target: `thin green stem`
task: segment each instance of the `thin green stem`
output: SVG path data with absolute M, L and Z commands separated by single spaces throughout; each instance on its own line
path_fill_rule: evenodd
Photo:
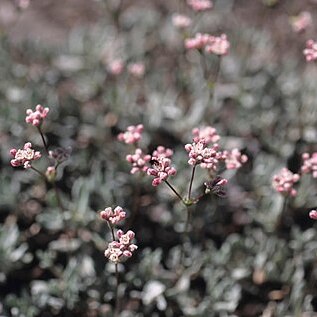
M 191 194 L 193 182 L 195 174 L 196 166 L 195 164 L 192 169 L 192 172 L 189 186 L 188 195 L 188 200 L 189 202 L 191 198 Z
M 49 157 L 49 152 L 47 142 L 46 144 L 45 138 L 40 126 L 37 127 L 39 132 L 42 139 L 43 144 L 46 152 Z
M 45 174 L 40 171 L 34 167 L 32 165 L 31 168 L 33 170 L 44 178 L 46 179 L 46 178 Z
M 185 206 L 187 206 L 186 202 L 184 200 L 174 187 L 166 180 L 164 181 L 168 186 L 180 200 Z
M 55 181 L 52 182 L 52 183 L 55 194 L 57 201 L 58 206 L 62 212 L 63 211 L 65 210 L 65 209 L 62 202 L 59 191 L 58 192 L 58 188 Z

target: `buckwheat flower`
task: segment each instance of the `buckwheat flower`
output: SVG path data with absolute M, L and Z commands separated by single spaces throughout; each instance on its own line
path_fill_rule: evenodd
M 11 148 L 10 153 L 13 158 L 10 162 L 13 167 L 24 166 L 25 169 L 30 168 L 31 168 L 31 162 L 37 160 L 41 157 L 41 155 L 39 151 L 34 151 L 32 148 L 32 144 L 29 142 L 24 145 L 23 149 L 12 149 Z
M 158 156 L 160 157 L 152 157 L 151 161 L 152 165 L 152 168 L 148 168 L 147 173 L 147 174 L 155 177 L 152 182 L 153 187 L 154 186 L 158 186 L 162 181 L 166 181 L 167 180 L 169 176 L 173 176 L 177 173 L 175 168 L 171 166 L 171 160 L 166 157 L 162 157 Z
M 224 151 L 223 154 L 225 158 L 225 162 L 227 170 L 228 169 L 237 169 L 241 167 L 242 165 L 248 161 L 248 157 L 240 152 L 236 147 L 235 149 L 234 149 L 230 151 Z
M 61 163 L 68 159 L 70 157 L 72 149 L 70 148 L 72 147 L 64 148 L 60 147 L 49 151 L 49 156 L 53 159 L 57 161 L 59 163 Z
M 224 186 L 227 185 L 228 181 L 227 179 L 221 177 L 221 176 L 217 176 L 211 181 L 209 181 L 204 183 L 205 187 L 206 187 L 205 192 L 207 195 L 210 191 L 214 194 L 220 197 L 224 197 L 226 196 L 226 192 L 225 191 Z
M 175 27 L 182 29 L 189 27 L 191 25 L 192 21 L 188 16 L 179 14 L 173 14 L 172 18 L 172 22 Z
M 208 53 L 212 53 L 220 56 L 223 55 L 227 55 L 230 47 L 230 43 L 227 39 L 227 38 L 226 34 L 222 34 L 221 36 L 217 37 L 210 37 L 210 38 L 205 48 L 205 51 Z
M 141 140 L 143 130 L 144 128 L 142 124 L 138 124 L 140 125 L 134 126 L 130 125 L 124 133 L 120 133 L 117 138 L 118 138 L 118 140 L 126 143 L 127 144 L 132 144 L 137 142 Z
M 199 128 L 195 128 L 192 130 L 193 140 L 193 141 L 197 143 L 198 142 L 201 140 L 204 140 L 206 144 L 214 143 L 219 141 L 220 140 L 220 136 L 217 134 L 217 130 L 214 128 L 210 126 L 205 126 L 207 127 Z
M 311 155 L 311 156 L 307 153 L 305 153 L 302 155 L 303 163 L 301 170 L 304 174 L 311 173 L 314 178 L 317 178 L 317 154 L 316 152 Z
M 140 78 L 142 78 L 144 76 L 145 70 L 145 65 L 142 63 L 133 63 L 128 65 L 128 72 L 135 77 Z
M 173 150 L 169 149 L 170 148 L 166 148 L 163 146 L 159 146 L 156 148 L 157 149 L 153 151 L 152 156 L 153 157 L 163 157 L 168 158 L 172 157 L 173 153 Z
M 299 181 L 300 177 L 297 173 L 296 175 L 286 168 L 283 168 L 279 173 L 273 176 L 273 180 L 272 185 L 275 190 L 280 193 L 287 196 L 289 195 L 294 197 L 295 195 L 296 197 L 297 192 L 293 187 L 295 183 Z
M 37 105 L 34 111 L 31 109 L 27 109 L 26 111 L 26 115 L 27 115 L 25 119 L 26 122 L 31 124 L 34 126 L 40 126 L 47 115 L 49 111 L 49 108 L 47 107 L 44 108 L 43 106 L 39 105 Z
M 124 62 L 120 59 L 116 59 L 108 63 L 108 71 L 113 75 L 119 75 L 123 72 L 124 68 Z
M 219 161 L 222 157 L 222 153 L 218 151 L 219 147 L 218 144 L 213 144 L 209 149 L 207 146 L 206 142 L 203 140 L 199 140 L 198 142 L 194 142 L 191 144 L 187 144 L 185 145 L 185 149 L 188 153 L 189 157 L 188 164 L 192 165 L 193 166 L 200 165 L 200 167 L 213 170 L 216 171 Z
M 54 182 L 56 178 L 57 172 L 55 167 L 54 166 L 51 166 L 47 167 L 45 174 L 46 177 L 49 182 Z
M 151 160 L 151 155 L 145 155 L 141 149 L 139 148 L 137 149 L 136 149 L 134 154 L 130 154 L 126 156 L 126 160 L 132 165 L 132 168 L 130 172 L 132 174 L 134 174 L 138 172 L 146 172 L 149 167 L 145 164 Z
M 303 53 L 305 57 L 307 62 L 315 61 L 317 58 L 317 42 L 316 42 L 312 40 L 308 40 L 306 43 L 306 47 L 303 51 Z
M 213 3 L 211 1 L 207 0 L 187 0 L 187 4 L 195 11 L 204 11 L 212 8 L 213 7 Z
M 114 210 L 110 207 L 105 208 L 105 210 L 101 211 L 100 214 L 101 219 L 105 220 L 114 225 L 119 223 L 126 218 L 126 214 L 120 206 L 117 206 Z
M 317 210 L 311 210 L 309 213 L 309 217 L 314 220 L 317 220 Z
M 304 31 L 309 27 L 312 25 L 312 17 L 310 13 L 311 12 L 303 11 L 298 16 L 292 17 L 290 18 L 290 22 L 293 30 L 294 32 L 299 33 Z
M 185 39 L 185 47 L 190 50 L 193 49 L 202 49 L 211 41 L 213 37 L 211 35 L 207 34 L 196 33 L 194 37 L 192 38 Z

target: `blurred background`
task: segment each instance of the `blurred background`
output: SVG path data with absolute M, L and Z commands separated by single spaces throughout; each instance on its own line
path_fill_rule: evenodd
M 271 188 L 272 176 L 284 166 L 296 173 L 300 170 L 302 153 L 316 151 L 317 97 L 317 64 L 306 62 L 303 53 L 307 39 L 317 40 L 317 0 L 215 0 L 213 9 L 199 13 L 193 12 L 184 1 L 144 0 L 63 0 L 0 0 L 0 7 L 0 270 L 0 316 L 89 316 L 113 316 L 115 285 L 114 267 L 103 255 L 111 236 L 106 224 L 100 221 L 98 212 L 108 206 L 122 206 L 129 215 L 122 228 L 135 230 L 138 248 L 133 257 L 120 266 L 121 316 L 174 316 L 230 317 L 317 316 L 317 260 L 317 230 L 307 213 L 316 206 L 316 182 L 309 174 L 302 177 L 296 198 L 290 199 L 283 213 L 283 197 Z M 226 198 L 207 196 L 194 207 L 189 241 L 185 246 L 186 270 L 179 276 L 174 269 L 179 266 L 186 212 L 164 184 L 156 188 L 151 186 L 152 177 L 130 174 L 130 167 L 125 158 L 133 149 L 117 141 L 117 135 L 131 125 L 144 124 L 142 148 L 152 152 L 159 144 L 174 149 L 173 164 L 179 172 L 170 180 L 182 193 L 186 192 L 190 176 L 184 144 L 192 142 L 192 128 L 207 125 L 217 128 L 223 148 L 237 147 L 250 158 L 240 170 L 223 174 L 229 181 Z M 72 148 L 71 158 L 62 164 L 56 182 L 66 209 L 61 213 L 52 186 L 31 170 L 13 169 L 10 164 L 9 150 L 30 141 L 37 150 L 42 148 L 41 139 L 35 128 L 25 123 L 25 110 L 38 104 L 49 107 L 50 111 L 43 127 L 50 149 L 59 147 Z M 183 39 L 194 36 L 197 31 L 216 35 L 227 34 L 231 47 L 228 55 L 222 58 L 216 85 L 208 85 L 205 75 L 213 77 L 217 68 L 217 57 L 201 56 L 197 51 L 185 51 Z M 312 25 L 302 33 L 293 32 L 292 18 L 304 11 L 312 13 Z M 144 64 L 144 73 L 134 74 L 126 70 L 115 72 L 113 62 L 120 60 L 123 64 L 140 63 Z M 179 30 L 172 23 L 173 13 L 187 14 L 194 22 L 185 30 Z M 199 169 L 194 185 L 194 193 L 200 193 L 209 175 Z M 42 159 L 33 165 L 44 172 L 48 162 Z

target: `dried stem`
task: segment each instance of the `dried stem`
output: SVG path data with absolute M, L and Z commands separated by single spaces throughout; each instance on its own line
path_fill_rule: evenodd
M 39 132 L 42 139 L 43 144 L 46 152 L 49 157 L 49 152 L 47 142 L 46 144 L 45 138 L 40 126 L 37 127 Z

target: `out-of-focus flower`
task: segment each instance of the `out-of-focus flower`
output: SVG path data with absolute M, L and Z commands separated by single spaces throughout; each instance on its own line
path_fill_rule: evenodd
M 39 151 L 34 151 L 32 148 L 32 144 L 29 142 L 24 145 L 23 149 L 12 149 L 11 148 L 10 153 L 13 158 L 11 161 L 11 164 L 13 167 L 24 166 L 24 168 L 31 168 L 31 162 L 37 160 L 41 157 L 41 155 Z
M 134 154 L 129 154 L 126 156 L 126 160 L 132 165 L 132 168 L 130 172 L 131 174 L 135 174 L 137 172 L 146 172 L 149 167 L 145 164 L 151 160 L 151 155 L 145 155 L 142 150 L 143 149 L 137 148 L 139 149 L 136 149 Z
M 190 50 L 193 49 L 201 49 L 205 47 L 208 43 L 212 36 L 208 34 L 196 33 L 194 37 L 192 38 L 185 39 L 185 47 Z
M 303 53 L 305 57 L 307 62 L 315 61 L 317 58 L 317 42 L 316 42 L 312 40 L 308 40 L 306 43 L 306 47 L 303 51 Z
M 273 180 L 272 185 L 275 190 L 280 193 L 286 195 L 296 196 L 297 192 L 293 187 L 295 183 L 299 181 L 300 177 L 297 173 L 296 175 L 286 168 L 282 168 L 282 170 L 277 174 L 273 176 Z
M 26 115 L 27 115 L 25 119 L 26 122 L 31 124 L 34 126 L 40 126 L 45 118 L 46 118 L 49 111 L 49 108 L 47 107 L 44 108 L 43 106 L 39 105 L 37 105 L 34 112 L 32 109 L 27 109 L 26 111 Z
M 132 126 L 127 127 L 127 129 L 124 133 L 120 133 L 117 138 L 118 138 L 118 140 L 126 143 L 127 144 L 132 144 L 137 142 L 141 140 L 142 134 L 144 128 L 142 124 L 135 126 L 130 125 Z
M 187 0 L 188 5 L 195 11 L 204 11 L 212 8 L 213 6 L 213 5 L 212 1 L 208 0 Z
M 30 4 L 30 0 L 17 0 L 15 1 L 17 6 L 21 9 L 26 9 L 28 8 Z
M 124 62 L 120 59 L 116 59 L 108 63 L 108 71 L 113 75 L 119 75 L 123 72 L 124 68 Z
M 225 193 L 224 187 L 228 182 L 228 180 L 220 176 L 216 176 L 212 181 L 205 182 L 204 184 L 206 188 L 205 191 L 206 194 L 210 192 L 210 191 L 214 194 L 220 197 L 225 197 L 226 195 L 226 191 Z
M 124 212 L 122 207 L 118 206 L 113 210 L 111 207 L 104 208 L 106 209 L 100 212 L 100 218 L 111 223 L 112 224 L 117 224 L 126 218 L 126 213 Z
M 203 140 L 199 140 L 198 142 L 194 142 L 191 144 L 187 144 L 185 145 L 185 149 L 188 153 L 189 157 L 188 163 L 193 166 L 198 165 L 203 168 L 210 169 L 214 171 L 217 169 L 219 161 L 223 157 L 222 153 L 218 151 L 219 147 L 218 144 L 213 144 L 212 147 L 208 148 L 206 142 Z
M 241 167 L 242 165 L 248 161 L 248 157 L 240 152 L 236 147 L 235 149 L 234 149 L 230 151 L 224 151 L 223 154 L 225 156 L 225 160 L 226 168 L 229 169 L 237 169 Z
M 63 162 L 69 158 L 71 154 L 72 149 L 70 148 L 72 147 L 64 148 L 60 147 L 49 151 L 49 156 L 55 160 L 59 163 Z
M 314 220 L 317 220 L 317 210 L 311 210 L 309 213 L 309 217 Z
M 302 154 L 303 164 L 301 168 L 301 171 L 306 174 L 308 173 L 312 173 L 313 178 L 317 178 L 317 152 L 316 152 L 311 155 L 311 156 L 307 153 Z
M 114 241 L 110 243 L 109 243 L 108 247 L 105 251 L 105 256 L 111 261 L 115 263 L 119 263 L 123 260 L 132 256 L 134 251 L 138 248 L 137 245 L 132 243 L 132 241 L 135 237 L 135 233 L 134 232 L 130 230 L 126 233 L 125 234 L 122 230 L 118 230 L 117 232 L 117 236 L 119 240 L 120 241 Z
M 147 169 L 147 174 L 155 177 L 152 182 L 153 187 L 154 186 L 158 186 L 162 181 L 166 181 L 170 175 L 171 176 L 172 176 L 176 174 L 176 170 L 175 168 L 171 166 L 171 161 L 170 159 L 166 157 L 159 156 L 157 157 L 152 157 L 151 161 L 152 165 L 152 168 Z
M 312 25 L 312 17 L 309 11 L 303 11 L 297 16 L 292 17 L 290 18 L 290 22 L 294 32 L 299 33 L 304 31 L 309 27 Z
M 210 37 L 208 42 L 205 48 L 205 51 L 208 53 L 212 53 L 218 55 L 227 55 L 230 47 L 230 43 L 227 38 L 226 34 L 222 34 L 218 37 Z
M 128 65 L 128 72 L 135 77 L 140 78 L 142 78 L 144 76 L 145 70 L 145 65 L 142 63 L 132 63 Z
M 156 150 L 153 151 L 152 156 L 153 157 L 164 157 L 168 158 L 172 157 L 173 153 L 173 150 L 169 149 L 170 148 L 166 148 L 163 146 L 158 146 Z
M 174 14 L 172 17 L 172 22 L 174 26 L 181 29 L 189 27 L 191 25 L 192 21 L 188 16 L 179 14 Z
M 206 144 L 214 143 L 219 141 L 220 140 L 220 136 L 217 134 L 217 130 L 214 128 L 210 126 L 205 126 L 207 127 L 199 128 L 195 128 L 192 130 L 193 140 L 193 141 L 197 143 L 198 142 L 201 140 L 204 140 Z

